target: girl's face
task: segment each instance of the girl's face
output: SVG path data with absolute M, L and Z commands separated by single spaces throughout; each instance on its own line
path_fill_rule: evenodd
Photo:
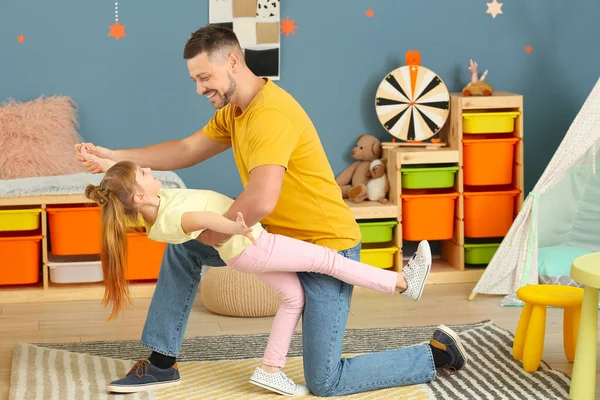
M 155 196 L 158 192 L 161 187 L 161 182 L 152 175 L 150 168 L 144 168 L 138 167 L 138 171 L 136 173 L 136 180 L 143 189 L 146 195 L 151 196 Z

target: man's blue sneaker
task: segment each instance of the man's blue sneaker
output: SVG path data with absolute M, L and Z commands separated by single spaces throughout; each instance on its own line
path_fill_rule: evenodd
M 180 381 L 180 376 L 177 364 L 176 362 L 172 367 L 165 369 L 161 369 L 153 365 L 147 360 L 140 360 L 134 365 L 124 378 L 111 382 L 107 389 L 109 392 L 118 393 L 131 393 L 162 388 L 178 384 Z
M 435 348 L 445 352 L 448 356 L 449 362 L 442 367 L 446 368 L 452 368 L 455 370 L 461 370 L 467 362 L 467 354 L 463 346 L 457 333 L 445 325 L 439 325 L 435 330 L 429 344 Z

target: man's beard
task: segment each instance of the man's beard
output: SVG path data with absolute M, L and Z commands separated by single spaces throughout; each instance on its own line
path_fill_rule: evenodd
M 229 104 L 233 95 L 234 95 L 236 88 L 236 84 L 235 79 L 234 81 L 232 77 L 228 72 L 228 74 L 230 85 L 228 89 L 224 94 L 222 97 L 222 102 L 220 106 L 217 108 L 222 108 Z

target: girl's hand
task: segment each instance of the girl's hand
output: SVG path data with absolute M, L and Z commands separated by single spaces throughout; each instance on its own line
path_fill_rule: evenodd
M 104 158 L 97 155 L 105 150 L 98 150 L 103 149 L 90 143 L 81 143 L 75 145 L 77 159 L 82 162 L 89 172 L 95 174 L 106 172 L 115 162 L 108 158 Z
M 236 222 L 239 225 L 240 229 L 240 234 L 244 235 L 245 236 L 256 246 L 256 242 L 254 238 L 251 233 L 252 232 L 252 228 L 248 228 L 246 225 L 241 212 L 238 212 Z

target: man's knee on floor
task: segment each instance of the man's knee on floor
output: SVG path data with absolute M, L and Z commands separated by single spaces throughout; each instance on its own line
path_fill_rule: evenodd
M 334 386 L 332 376 L 317 376 L 314 374 L 308 373 L 305 369 L 305 378 L 306 384 L 309 389 L 313 395 L 323 397 L 329 397 L 333 396 L 333 390 Z

